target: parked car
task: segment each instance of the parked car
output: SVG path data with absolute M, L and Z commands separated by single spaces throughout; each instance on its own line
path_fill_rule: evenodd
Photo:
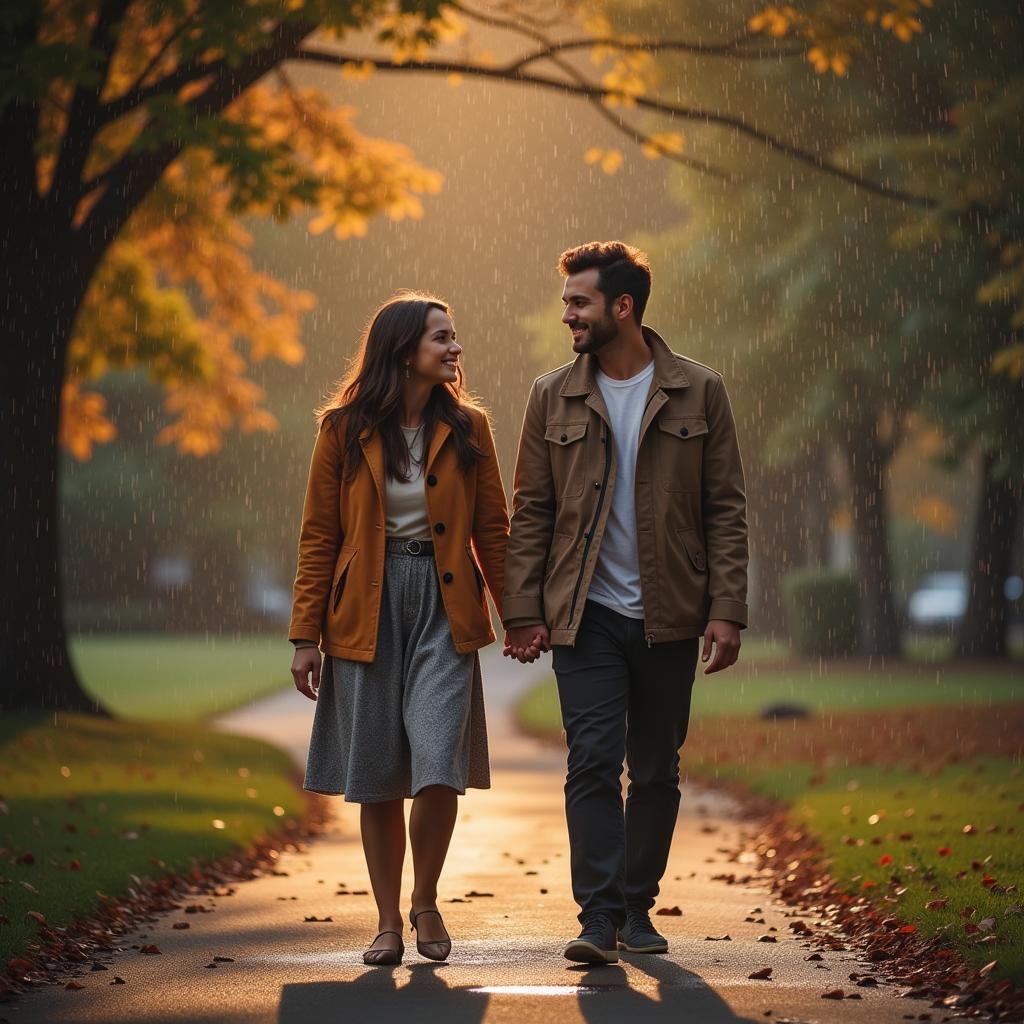
M 910 626 L 918 630 L 950 632 L 957 625 L 966 612 L 968 601 L 968 581 L 966 572 L 944 571 L 927 574 L 923 577 L 917 589 L 910 595 L 907 606 L 907 616 Z M 1014 574 L 1005 580 L 1003 590 L 1009 605 L 1009 620 L 1011 624 L 1019 623 L 1021 610 L 1020 601 L 1024 591 L 1024 579 Z

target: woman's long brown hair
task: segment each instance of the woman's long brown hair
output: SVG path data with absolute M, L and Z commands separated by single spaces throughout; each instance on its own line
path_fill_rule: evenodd
M 434 295 L 403 290 L 378 308 L 363 335 L 359 350 L 350 368 L 316 412 L 321 429 L 337 429 L 344 418 L 343 477 L 349 481 L 354 477 L 363 456 L 359 438 L 364 431 L 378 431 L 382 438 L 386 473 L 392 478 L 405 481 L 410 478 L 410 459 L 408 446 L 402 434 L 400 420 L 406 362 L 412 360 L 425 330 L 429 311 L 434 308 L 450 314 L 449 306 Z M 437 422 L 446 422 L 451 428 L 458 464 L 465 473 L 482 453 L 471 439 L 472 423 L 466 409 L 475 405 L 464 392 L 462 370 L 458 366 L 456 382 L 437 384 L 432 390 L 423 413 L 423 451 L 428 452 Z

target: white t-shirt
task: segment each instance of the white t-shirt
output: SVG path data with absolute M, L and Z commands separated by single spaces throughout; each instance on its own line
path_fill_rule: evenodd
M 423 480 L 423 463 L 425 458 L 423 444 L 423 424 L 417 428 L 401 427 L 410 451 L 410 480 L 402 481 L 387 477 L 385 485 L 386 509 L 386 534 L 389 538 L 430 540 L 431 536 Z
M 653 360 L 643 371 L 628 380 L 614 380 L 598 370 L 597 381 L 608 410 L 617 468 L 611 504 L 588 595 L 593 600 L 627 617 L 641 620 L 644 616 L 639 570 L 635 510 L 635 475 L 640 427 L 654 370 Z

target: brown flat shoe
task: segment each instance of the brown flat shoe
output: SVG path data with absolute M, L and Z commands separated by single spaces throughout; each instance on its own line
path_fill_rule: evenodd
M 401 963 L 404 952 L 404 944 L 400 933 L 388 930 L 378 934 L 369 948 L 364 952 L 363 957 L 364 964 L 371 965 L 391 966 Z M 399 939 L 399 948 L 395 950 L 387 948 L 376 949 L 372 947 L 382 936 L 388 934 L 396 935 Z
M 421 941 L 417 934 L 416 946 L 419 954 L 431 960 L 440 962 L 448 960 L 451 950 L 451 943 L 450 938 L 432 941 Z M 442 927 L 444 927 L 443 919 L 439 911 L 432 909 L 426 909 L 418 912 L 410 910 L 410 923 L 414 931 L 417 931 L 416 919 L 424 914 L 436 914 L 441 921 Z

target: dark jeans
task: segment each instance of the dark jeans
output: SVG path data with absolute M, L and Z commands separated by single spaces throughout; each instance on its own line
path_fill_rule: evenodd
M 552 657 L 569 749 L 565 798 L 570 847 L 573 896 L 581 908 L 580 922 L 597 911 L 606 913 L 621 927 L 627 908 L 648 911 L 654 904 L 666 866 L 679 804 L 679 749 L 685 739 L 699 645 L 697 638 L 648 646 L 642 623 L 588 600 L 574 647 L 554 645 Z M 620 779 L 625 756 L 629 782 L 624 812 Z

